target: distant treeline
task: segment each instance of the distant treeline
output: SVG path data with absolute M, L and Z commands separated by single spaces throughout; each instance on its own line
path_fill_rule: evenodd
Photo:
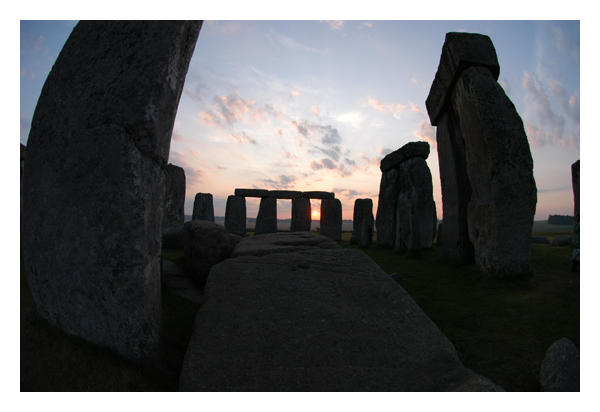
M 561 215 L 549 215 L 548 222 L 548 224 L 557 225 L 573 225 L 574 223 L 574 218 L 573 216 Z

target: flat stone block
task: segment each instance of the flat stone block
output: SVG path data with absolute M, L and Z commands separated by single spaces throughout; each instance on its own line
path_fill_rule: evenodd
M 234 193 L 236 196 L 253 197 L 257 197 L 261 198 L 270 196 L 269 195 L 269 191 L 264 189 L 235 189 Z
M 269 191 L 268 192 L 268 197 L 271 197 L 281 199 L 289 199 L 302 198 L 302 196 L 303 192 L 299 191 L 277 190 L 271 190 Z
M 307 192 L 302 192 L 302 197 L 308 199 L 331 199 L 335 198 L 335 194 L 333 192 L 313 191 L 309 191 Z
M 442 49 L 439 66 L 426 101 L 426 106 L 432 125 L 437 125 L 441 114 L 451 106 L 450 98 L 455 84 L 463 71 L 472 66 L 481 66 L 489 69 L 495 80 L 499 77 L 500 68 L 494 46 L 489 36 L 473 33 L 463 33 L 451 32 L 446 34 L 445 42 Z
M 427 159 L 430 153 L 430 148 L 429 143 L 422 141 L 410 142 L 397 150 L 385 156 L 380 163 L 380 169 L 382 172 L 386 172 L 399 165 L 403 162 L 415 157 L 420 157 L 424 159 Z

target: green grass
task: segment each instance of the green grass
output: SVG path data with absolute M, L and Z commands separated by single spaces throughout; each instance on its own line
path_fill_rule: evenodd
M 396 272 L 402 275 L 401 285 L 450 340 L 455 346 L 464 365 L 510 391 L 538 391 L 540 366 L 548 347 L 556 340 L 567 336 L 579 348 L 579 286 L 569 286 L 572 248 L 533 244 L 531 259 L 533 275 L 530 279 L 512 280 L 497 280 L 484 275 L 473 265 L 461 265 L 445 258 L 439 246 L 423 252 L 423 259 L 416 259 L 374 246 L 362 250 L 389 274 Z M 164 361 L 153 367 L 143 367 L 124 360 L 112 352 L 97 348 L 80 339 L 68 336 L 49 326 L 35 315 L 33 303 L 21 263 L 21 391 L 175 391 L 178 387 L 179 374 L 195 316 L 200 306 L 168 292 L 162 293 L 166 335 Z M 182 251 L 163 250 L 163 258 L 185 268 L 185 259 Z M 359 248 L 349 244 L 350 232 L 344 232 L 341 247 Z M 550 238 L 551 233 L 541 232 Z

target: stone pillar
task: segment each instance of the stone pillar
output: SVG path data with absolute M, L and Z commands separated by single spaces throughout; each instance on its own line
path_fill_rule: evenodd
M 355 201 L 353 215 L 353 231 L 351 239 L 351 243 L 361 243 L 363 246 L 372 244 L 372 236 L 374 228 L 373 203 L 372 199 L 356 199 Z M 363 234 L 366 233 L 366 238 L 361 241 L 361 234 Z
M 324 199 L 321 201 L 320 232 L 321 235 L 329 237 L 337 241 L 341 240 L 342 226 L 342 206 L 340 200 L 335 198 L 333 199 Z
M 414 202 L 410 202 L 410 206 L 408 211 L 408 215 L 410 223 L 409 237 L 408 248 L 408 255 L 411 257 L 415 257 L 417 258 L 422 256 L 421 234 L 420 231 L 421 227 L 419 208 L 418 202 Z
M 255 231 L 255 235 L 263 234 L 268 233 L 277 233 L 277 199 L 270 197 L 262 197 L 260 203 L 258 215 L 256 221 Z
M 168 164 L 165 171 L 166 177 L 165 202 L 165 208 L 163 225 L 168 225 L 176 223 L 184 223 L 185 184 L 186 184 L 184 169 L 178 166 L 172 164 Z
M 395 248 L 396 213 L 397 201 L 399 193 L 398 183 L 399 179 L 398 168 L 393 168 L 388 171 L 382 173 L 378 202 L 378 208 L 376 216 L 377 238 L 377 243 L 378 247 Z
M 246 236 L 246 206 L 245 197 L 241 196 L 229 195 L 227 201 L 225 215 L 225 227 L 230 234 L 235 234 L 241 236 Z
M 572 184 L 574 196 L 574 216 L 580 215 L 580 160 L 578 160 L 572 164 L 571 170 L 572 174 Z
M 194 202 L 192 220 L 204 220 L 214 222 L 214 213 L 213 198 L 212 194 L 208 193 L 197 193 Z
M 311 227 L 311 206 L 310 199 L 306 198 L 292 198 L 292 214 L 290 230 L 291 232 L 302 231 L 310 231 Z
M 463 261 L 470 261 L 470 248 L 464 237 L 466 215 L 469 239 L 472 244 L 475 263 L 483 272 L 500 277 L 511 277 L 530 273 L 531 232 L 537 199 L 537 191 L 533 174 L 533 161 L 521 118 L 497 81 L 500 71 L 494 47 L 488 36 L 468 33 L 447 33 L 439 66 L 426 103 L 432 125 L 439 127 L 437 133 L 444 206 L 444 253 Z
M 125 357 L 140 362 L 152 362 L 158 360 L 161 331 L 161 239 L 165 202 L 165 173 L 174 121 L 186 74 L 202 22 L 174 21 L 80 21 L 73 30 L 62 49 L 42 89 L 33 118 L 27 146 L 27 164 L 23 178 L 24 191 L 22 232 L 23 254 L 29 285 L 38 314 L 49 323 L 67 333 L 115 351 Z

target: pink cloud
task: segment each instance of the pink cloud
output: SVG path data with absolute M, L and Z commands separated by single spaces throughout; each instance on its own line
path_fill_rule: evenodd
M 421 140 L 429 143 L 432 148 L 436 148 L 437 146 L 436 136 L 435 129 L 431 126 L 429 122 L 423 119 L 419 125 L 419 130 L 412 133 Z
M 256 141 L 250 137 L 244 132 L 242 132 L 241 136 L 240 134 L 230 133 L 229 136 L 231 137 L 240 144 L 246 144 L 250 143 L 252 144 L 256 144 Z
M 311 108 L 312 112 L 318 117 L 320 117 L 321 113 L 321 112 L 318 106 L 314 105 Z
M 385 105 L 377 100 L 369 97 L 368 100 L 368 104 L 374 108 L 382 113 L 386 114 L 389 110 L 393 110 L 393 104 L 390 109 L 389 105 Z

